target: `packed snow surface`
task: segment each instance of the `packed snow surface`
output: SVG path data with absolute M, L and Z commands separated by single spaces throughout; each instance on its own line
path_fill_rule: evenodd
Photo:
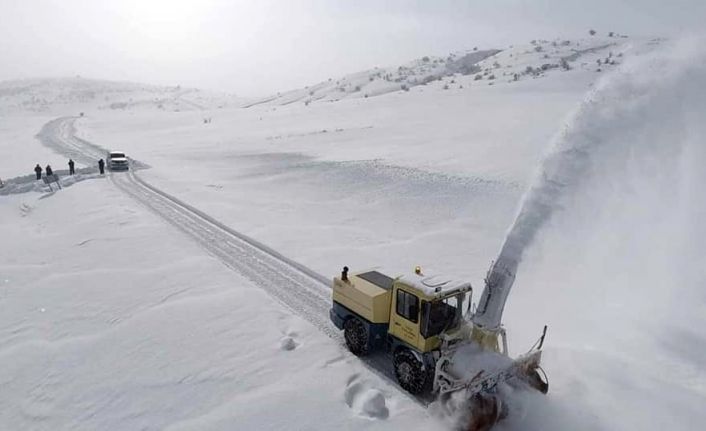
M 706 420 L 706 323 L 705 176 L 706 58 L 701 41 L 674 43 L 613 38 L 589 41 L 540 41 L 505 49 L 479 62 L 480 73 L 446 75 L 446 66 L 435 63 L 442 79 L 366 98 L 357 91 L 339 101 L 331 90 L 318 102 L 274 100 L 245 108 L 219 104 L 216 96 L 186 110 L 187 91 L 81 81 L 94 94 L 86 99 L 51 95 L 76 95 L 74 81 L 45 81 L 39 87 L 8 84 L 1 95 L 0 177 L 22 188 L 36 163 L 65 169 L 65 144 L 89 149 L 76 168 L 96 169 L 93 148 L 120 149 L 146 166 L 137 173 L 154 191 L 126 173 L 92 177 L 54 193 L 37 184 L 0 197 L 0 428 L 49 430 L 104 429 L 443 429 L 453 422 L 407 396 L 378 366 L 351 356 L 326 320 L 327 291 L 310 288 L 285 261 L 257 251 L 159 193 L 167 193 L 320 274 L 332 276 L 345 264 L 352 268 L 430 266 L 471 281 L 476 291 L 505 237 L 508 255 L 519 262 L 515 286 L 503 317 L 513 355 L 525 352 L 549 324 L 543 359 L 550 381 L 550 394 L 511 393 L 511 414 L 499 430 L 691 430 Z M 386 73 L 410 75 L 435 64 L 432 57 Z M 159 109 L 160 96 L 180 107 Z M 63 145 L 41 145 L 49 135 Z M 118 100 L 126 109 L 109 107 Z

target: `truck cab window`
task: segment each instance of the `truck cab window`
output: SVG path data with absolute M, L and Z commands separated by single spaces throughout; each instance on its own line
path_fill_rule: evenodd
M 447 330 L 456 328 L 460 322 L 460 312 L 462 304 L 460 298 L 452 297 L 444 300 L 431 302 L 423 301 L 422 306 L 422 322 L 421 333 L 424 338 L 428 338 L 439 334 Z
M 396 300 L 396 310 L 397 314 L 414 323 L 418 322 L 419 301 L 418 297 L 402 290 L 398 290 Z

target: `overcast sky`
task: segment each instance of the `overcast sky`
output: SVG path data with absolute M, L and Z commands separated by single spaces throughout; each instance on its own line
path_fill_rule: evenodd
M 0 80 L 29 77 L 80 76 L 226 90 L 245 96 L 260 95 L 310 84 L 328 78 L 377 66 L 394 65 L 424 55 L 441 55 L 474 47 L 500 47 L 537 38 L 584 36 L 590 27 L 603 34 L 612 31 L 632 35 L 667 36 L 701 31 L 706 21 L 706 0 L 457 0 L 251 0 L 0 0 Z

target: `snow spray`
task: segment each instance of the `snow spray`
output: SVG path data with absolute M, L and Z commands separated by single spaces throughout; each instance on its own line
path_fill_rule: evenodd
M 524 253 L 533 242 L 541 229 L 574 193 L 589 174 L 623 168 L 610 160 L 626 161 L 637 148 L 644 153 L 668 144 L 670 153 L 679 154 L 690 141 L 682 135 L 687 127 L 702 127 L 703 119 L 694 118 L 706 112 L 706 60 L 698 40 L 687 40 L 673 46 L 637 56 L 597 83 L 554 139 L 536 174 L 533 182 L 523 197 L 514 221 L 506 235 L 498 256 L 487 275 L 486 284 L 474 320 L 477 325 L 490 329 L 499 328 L 505 303 Z M 666 133 L 661 127 L 666 117 L 677 124 Z M 702 156 L 705 142 L 698 142 L 698 150 Z M 700 129 L 696 136 L 705 136 Z

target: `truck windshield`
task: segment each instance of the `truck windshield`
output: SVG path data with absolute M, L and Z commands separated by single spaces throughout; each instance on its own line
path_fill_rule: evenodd
M 442 300 L 429 302 L 423 300 L 422 309 L 422 324 L 421 333 L 424 338 L 428 338 L 439 334 L 446 330 L 452 329 L 458 326 L 460 320 L 461 298 L 459 295 Z

